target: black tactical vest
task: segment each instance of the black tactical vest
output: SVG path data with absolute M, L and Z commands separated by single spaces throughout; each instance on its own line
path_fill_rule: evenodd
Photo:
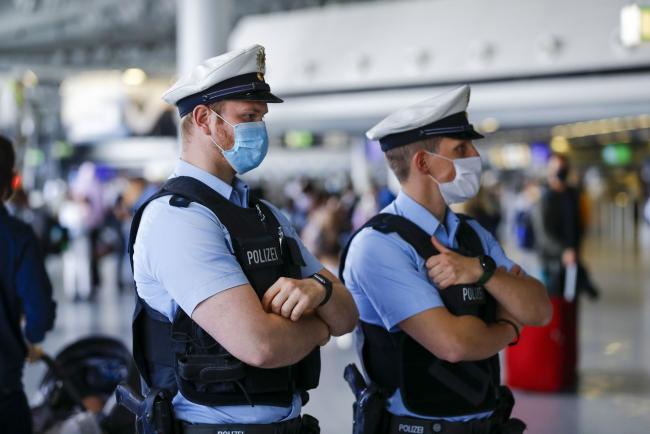
M 133 321 L 133 351 L 135 360 L 146 386 L 167 389 L 173 396 L 178 389 L 189 400 L 198 404 L 214 406 L 243 405 L 241 404 L 289 406 L 295 392 L 301 393 L 304 402 L 309 398 L 306 391 L 318 385 L 320 370 L 320 351 L 318 347 L 296 365 L 272 369 L 262 369 L 247 365 L 230 354 L 179 307 L 172 323 L 163 315 L 151 308 L 135 292 L 137 298 Z M 169 206 L 188 207 L 193 201 L 211 210 L 228 230 L 232 240 L 235 255 L 250 283 L 260 299 L 268 288 L 281 277 L 301 278 L 300 268 L 304 263 L 296 240 L 284 236 L 281 226 L 269 208 L 261 201 L 251 199 L 251 208 L 242 208 L 232 203 L 201 182 L 191 177 L 177 177 L 167 181 L 159 192 L 142 205 L 134 217 L 129 240 L 129 252 L 133 266 L 133 248 L 143 212 L 148 203 L 161 196 L 170 196 Z
M 426 416 L 437 417 L 466 415 L 495 409 L 500 381 L 499 360 L 497 355 L 484 360 L 469 362 L 450 363 L 436 357 L 404 332 L 389 333 L 385 328 L 361 321 L 360 326 L 364 338 L 362 348 L 362 361 L 371 381 L 379 385 L 389 397 L 399 387 L 404 404 L 409 411 Z M 340 269 L 341 280 L 349 247 L 352 240 L 363 228 L 370 227 L 383 233 L 396 233 L 415 248 L 418 254 L 425 260 L 439 252 L 432 245 L 430 235 L 406 218 L 391 214 L 380 214 L 374 217 L 352 236 L 342 254 Z M 473 285 L 455 285 L 439 292 L 445 305 L 453 315 L 475 315 L 489 323 L 495 322 L 496 302 L 484 287 Z M 479 237 L 467 222 L 467 216 L 459 215 L 461 221 L 458 231 L 459 253 L 468 256 L 477 256 L 483 253 L 483 248 Z

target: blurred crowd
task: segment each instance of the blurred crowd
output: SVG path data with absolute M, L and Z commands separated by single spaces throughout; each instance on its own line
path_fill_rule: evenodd
M 158 185 L 139 176 L 112 170 L 87 161 L 70 171 L 66 179 L 51 179 L 39 190 L 25 191 L 19 184 L 8 206 L 10 212 L 31 225 L 37 235 L 44 255 L 62 255 L 64 294 L 72 301 L 94 300 L 101 285 L 100 261 L 108 254 L 117 257 L 117 286 L 120 291 L 134 287 L 126 248 L 131 221 L 137 208 L 158 189 Z M 395 196 L 387 186 L 371 183 L 365 192 L 357 193 L 349 180 L 336 189 L 327 188 L 328 184 L 319 179 L 295 178 L 269 191 L 269 187 L 256 188 L 252 192 L 263 198 L 271 196 L 287 215 L 307 247 L 331 271 L 337 274 L 339 256 L 349 237 L 369 219 L 394 200 Z M 521 178 L 513 182 L 505 182 L 489 170 L 485 175 L 480 193 L 457 210 L 475 218 L 503 244 L 520 250 L 525 260 L 526 254 L 539 258 L 546 237 L 534 223 L 535 209 L 547 193 L 558 170 L 550 167 L 546 178 Z M 576 245 L 580 242 L 591 218 L 594 186 L 588 175 L 580 178 L 574 173 L 561 174 L 563 181 L 570 185 L 580 224 L 576 231 Z M 587 181 L 585 188 L 577 187 L 583 179 Z
M 148 182 L 143 177 L 120 174 L 103 174 L 101 168 L 90 162 L 85 162 L 71 172 L 68 179 L 47 180 L 42 190 L 26 191 L 20 184 L 7 205 L 11 213 L 32 226 L 40 243 L 41 250 L 44 255 L 62 255 L 63 265 L 63 287 L 65 295 L 72 301 L 87 301 L 95 298 L 101 285 L 100 260 L 111 253 L 118 257 L 117 282 L 120 291 L 133 286 L 129 262 L 126 254 L 128 235 L 133 214 L 146 199 L 156 191 L 157 186 Z

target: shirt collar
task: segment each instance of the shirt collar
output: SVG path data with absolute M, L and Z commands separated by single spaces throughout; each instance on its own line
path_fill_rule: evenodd
M 171 177 L 188 176 L 196 179 L 202 182 L 215 191 L 232 202 L 242 207 L 248 207 L 249 189 L 247 184 L 239 178 L 235 177 L 231 186 L 219 178 L 179 158 L 174 171 Z
M 394 203 L 398 215 L 405 217 L 413 222 L 426 232 L 433 235 L 440 229 L 445 229 L 448 235 L 448 239 L 455 240 L 457 230 L 461 219 L 448 207 L 446 211 L 445 222 L 445 227 L 441 228 L 440 221 L 428 210 L 409 196 L 406 192 L 400 190 Z

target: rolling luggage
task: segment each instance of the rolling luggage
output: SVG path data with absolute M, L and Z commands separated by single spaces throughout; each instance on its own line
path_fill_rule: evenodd
M 576 383 L 577 351 L 577 306 L 576 299 L 568 302 L 563 296 L 553 296 L 551 300 L 553 311 L 551 322 L 543 327 L 525 327 L 522 331 L 519 343 L 505 350 L 505 368 L 506 383 L 513 388 L 535 391 L 550 392 L 570 391 L 574 390 Z

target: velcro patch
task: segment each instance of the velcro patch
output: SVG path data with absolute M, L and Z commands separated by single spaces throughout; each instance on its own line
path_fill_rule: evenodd
M 170 205 L 175 207 L 179 207 L 186 208 L 190 206 L 191 200 L 190 200 L 183 196 L 178 195 L 174 195 L 170 198 L 169 203 Z
M 283 264 L 279 243 L 277 238 L 272 236 L 265 236 L 251 239 L 238 240 L 240 263 L 244 269 L 252 269 L 273 266 L 278 266 Z

